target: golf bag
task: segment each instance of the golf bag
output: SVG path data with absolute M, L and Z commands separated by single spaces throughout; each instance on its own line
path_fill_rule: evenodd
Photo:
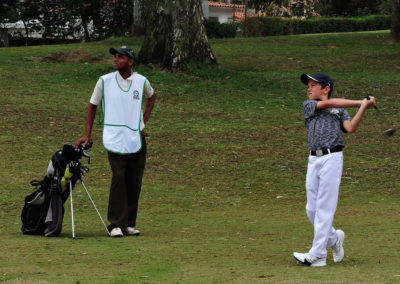
M 49 163 L 46 175 L 41 181 L 35 180 L 31 181 L 31 185 L 35 187 L 35 191 L 25 197 L 25 200 L 21 215 L 22 226 L 21 230 L 23 234 L 42 235 L 47 237 L 58 236 L 61 232 L 64 213 L 64 204 L 70 195 L 70 191 L 74 188 L 77 181 L 81 179 L 84 172 L 88 172 L 89 168 L 81 164 L 80 160 L 83 156 L 88 158 L 88 163 L 90 163 L 90 157 L 85 150 L 91 148 L 92 144 L 90 141 L 84 148 L 81 144 L 76 150 L 73 145 L 65 144 L 61 150 L 56 152 L 52 157 Z

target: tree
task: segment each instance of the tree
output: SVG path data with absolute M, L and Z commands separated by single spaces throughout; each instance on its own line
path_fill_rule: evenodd
M 115 0 L 111 1 L 89 0 L 63 0 L 63 6 L 72 11 L 74 16 L 80 19 L 81 25 L 78 27 L 83 29 L 86 41 L 113 36 L 122 36 L 129 32 L 133 23 L 133 6 L 134 0 Z
M 281 2 L 283 1 L 267 0 L 250 0 L 248 4 L 249 6 L 253 7 L 256 11 L 260 11 L 263 12 L 272 4 L 281 5 Z
M 400 0 L 393 0 L 392 5 L 392 9 L 391 28 L 391 41 L 395 43 L 399 43 L 400 41 Z
M 125 35 L 131 28 L 133 21 L 133 8 L 134 0 L 116 0 L 114 1 L 113 10 L 113 19 L 112 21 L 113 25 L 111 30 L 113 35 L 118 36 Z
M 4 0 L 0 5 L 0 26 L 2 23 L 11 22 L 15 22 L 17 17 L 16 14 L 15 8 L 17 3 L 15 0 Z
M 101 13 L 102 10 L 105 5 L 102 1 L 94 0 L 62 0 L 61 4 L 65 9 L 61 10 L 63 18 L 67 19 L 66 24 L 68 24 L 68 32 L 74 37 L 82 36 L 82 32 L 84 37 L 85 41 L 89 41 L 100 38 L 105 37 L 103 32 L 105 24 L 108 28 L 109 26 L 105 18 Z
M 41 0 L 31 0 L 27 1 L 14 1 L 13 8 L 15 12 L 15 21 L 22 21 L 25 31 L 25 35 L 26 45 L 28 45 L 29 34 L 33 30 L 41 30 L 41 25 L 39 21 L 38 21 L 41 10 Z M 22 32 L 20 36 L 25 36 Z
M 76 26 L 78 19 L 74 14 L 74 11 L 68 7 L 64 6 L 64 2 L 57 0 L 43 0 L 42 7 L 43 14 L 42 15 L 41 22 L 44 28 L 44 32 L 42 36 L 44 39 L 51 38 L 64 39 L 70 36 L 73 36 L 73 31 L 72 27 Z
M 164 68 L 173 71 L 185 68 L 185 64 L 190 60 L 205 62 L 209 64 L 216 64 L 217 61 L 212 51 L 207 38 L 204 23 L 204 19 L 200 0 L 178 0 L 174 1 L 162 0 L 142 0 L 142 7 L 149 5 L 151 7 L 143 18 L 147 19 L 146 24 L 146 31 L 145 38 L 139 53 L 139 61 L 142 63 L 158 63 Z
M 319 4 L 321 11 L 321 15 L 334 16 L 362 16 L 370 14 L 375 14 L 379 12 L 379 7 L 384 0 L 320 0 Z

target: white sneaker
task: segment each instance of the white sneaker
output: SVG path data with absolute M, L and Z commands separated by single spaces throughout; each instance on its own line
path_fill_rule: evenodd
M 123 237 L 123 235 L 122 230 L 118 227 L 116 227 L 112 229 L 110 233 L 110 236 L 113 237 Z
M 140 235 L 140 231 L 135 229 L 134 227 L 127 227 L 125 230 L 125 231 L 127 235 L 136 236 Z
M 334 262 L 340 262 L 343 260 L 344 256 L 344 252 L 343 245 L 345 237 L 345 233 L 341 230 L 336 230 L 336 231 L 338 238 L 338 239 L 335 245 L 330 248 L 332 248 L 333 258 Z
M 309 254 L 310 253 L 299 253 L 295 252 L 294 254 L 293 252 L 293 258 L 294 256 L 295 260 L 304 265 L 306 265 L 316 267 L 326 266 L 326 258 L 318 258 Z

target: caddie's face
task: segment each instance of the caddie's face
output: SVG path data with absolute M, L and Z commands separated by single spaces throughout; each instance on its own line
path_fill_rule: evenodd
M 113 65 L 113 69 L 116 70 L 122 70 L 127 68 L 131 68 L 131 67 L 133 64 L 133 59 L 127 56 L 129 55 L 124 55 L 117 53 L 116 53 L 114 57 Z
M 331 87 L 327 86 L 324 88 L 322 88 L 322 84 L 312 80 L 309 80 L 308 84 L 307 93 L 310 100 L 314 100 L 319 99 L 323 100 L 328 98 L 328 95 L 330 88 Z

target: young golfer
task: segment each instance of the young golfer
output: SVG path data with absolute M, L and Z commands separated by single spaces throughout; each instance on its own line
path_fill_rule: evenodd
M 326 266 L 327 247 L 332 248 L 334 262 L 342 262 L 344 255 L 343 245 L 345 234 L 342 230 L 335 230 L 332 225 L 337 205 L 343 165 L 343 155 L 344 141 L 341 131 L 351 133 L 356 131 L 366 110 L 376 105 L 375 98 L 371 96 L 367 99 L 359 100 L 350 100 L 330 97 L 333 91 L 333 80 L 326 74 L 316 74 L 312 76 L 307 74 L 301 74 L 301 81 L 308 86 L 307 91 L 309 99 L 303 102 L 303 106 L 308 145 L 310 151 L 306 179 L 306 192 L 307 198 L 306 213 L 314 228 L 314 237 L 312 247 L 308 253 L 293 253 L 294 257 L 299 263 L 310 266 Z M 359 107 L 356 115 L 351 119 L 348 113 L 344 108 Z

